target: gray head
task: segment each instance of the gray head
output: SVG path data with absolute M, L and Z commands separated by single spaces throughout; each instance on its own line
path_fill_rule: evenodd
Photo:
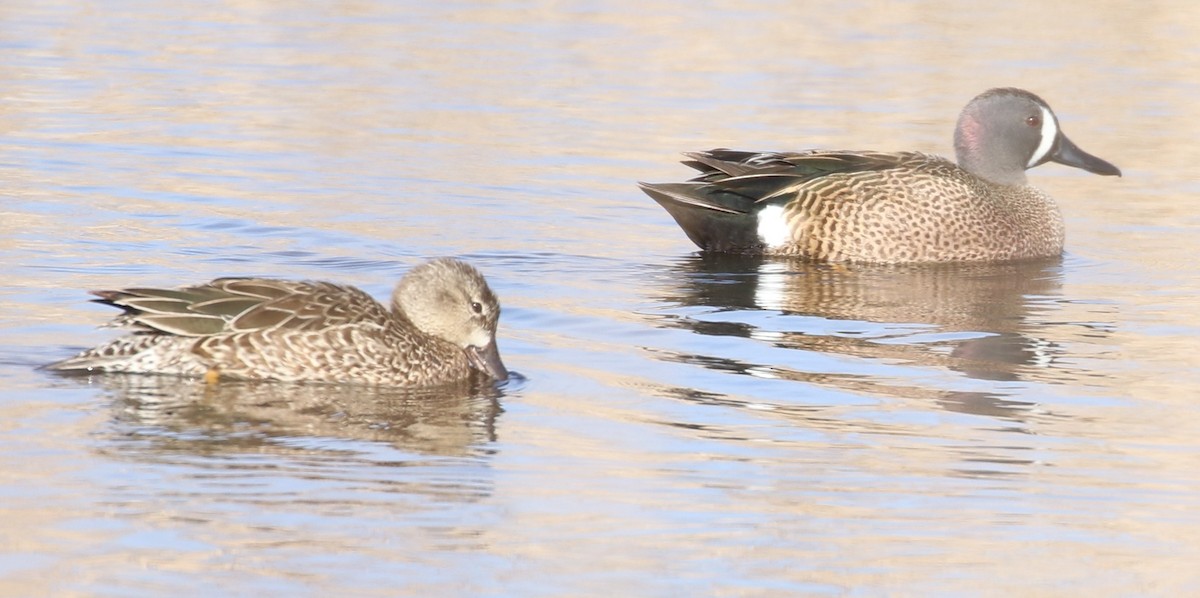
M 472 367 L 498 380 L 507 379 L 508 373 L 499 355 L 495 337 L 500 311 L 498 300 L 487 284 L 483 276 L 473 267 L 461 261 L 450 258 L 438 258 L 415 267 L 401 280 L 393 295 L 392 309 L 404 314 L 422 332 L 446 340 L 463 349 Z
M 1014 88 L 995 88 L 976 96 L 962 111 L 955 130 L 955 150 L 958 164 L 967 171 L 995 183 L 1006 185 L 1021 185 L 1026 183 L 1025 170 L 1049 161 L 1079 168 L 1100 175 L 1121 175 L 1117 167 L 1080 149 L 1062 133 L 1055 115 L 1043 100 L 1030 92 Z

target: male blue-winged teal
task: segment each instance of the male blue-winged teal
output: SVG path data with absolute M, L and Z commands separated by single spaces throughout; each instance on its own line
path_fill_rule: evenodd
M 850 261 L 883 263 L 1017 260 L 1061 255 L 1064 238 L 1063 222 L 1054 200 L 1027 183 L 1025 171 L 1050 160 L 1097 174 L 1121 176 L 1117 167 L 1080 149 L 1061 132 L 1056 116 L 1041 98 L 1022 89 L 1000 88 L 981 93 L 963 109 L 954 136 L 957 164 L 940 157 L 914 152 L 835 151 L 817 150 L 794 153 L 758 153 L 722 149 L 684 154 L 690 159 L 684 163 L 702 174 L 684 183 L 639 184 L 644 191 L 664 207 L 699 248 L 712 251 L 795 255 L 819 261 Z
M 482 275 L 474 267 L 455 259 L 442 258 L 423 263 L 406 274 L 395 289 L 390 310 L 356 287 L 320 282 L 228 277 L 198 285 L 176 289 L 137 288 L 94 292 L 97 302 L 124 309 L 111 325 L 132 327 L 136 332 L 46 367 L 63 372 L 98 371 L 277 380 L 352 383 L 400 386 L 429 386 L 465 380 L 476 370 L 497 381 L 508 377 L 498 351 L 495 336 L 501 306 Z

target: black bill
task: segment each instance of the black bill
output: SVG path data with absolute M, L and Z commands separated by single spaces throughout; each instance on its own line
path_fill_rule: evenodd
M 465 350 L 466 355 L 472 367 L 496 380 L 506 380 L 509 374 L 502 361 L 496 344 L 494 340 L 484 347 L 469 346 Z
M 1060 132 L 1055 142 L 1055 146 L 1041 162 L 1051 161 L 1085 170 L 1095 174 L 1107 176 L 1121 176 L 1121 172 L 1116 166 L 1081 149 Z

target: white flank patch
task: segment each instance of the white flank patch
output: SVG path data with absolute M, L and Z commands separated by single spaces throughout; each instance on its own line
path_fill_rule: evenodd
M 769 248 L 776 249 L 788 244 L 791 240 L 791 234 L 784 215 L 784 210 L 782 206 L 770 205 L 759 211 L 757 216 L 758 220 L 757 233 L 761 241 Z
M 1058 128 L 1054 116 L 1045 106 L 1040 107 L 1042 114 L 1041 140 L 1036 150 L 1030 160 L 1027 164 L 1027 168 L 1032 167 L 1043 159 L 1050 150 L 1058 134 Z

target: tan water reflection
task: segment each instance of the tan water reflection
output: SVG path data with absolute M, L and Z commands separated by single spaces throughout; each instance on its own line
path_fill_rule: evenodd
M 560 2 L 522 6 L 438 2 L 262 3 L 92 3 L 49 0 L 0 6 L 0 174 L 5 196 L 0 207 L 0 378 L 5 385 L 0 407 L 0 593 L 15 595 L 329 594 L 334 595 L 674 595 L 1191 593 L 1198 585 L 1200 453 L 1196 175 L 1199 4 L 894 3 Z M 675 180 L 679 152 L 718 146 L 787 150 L 819 147 L 950 152 L 954 117 L 971 96 L 997 84 L 1024 86 L 1049 100 L 1075 141 L 1121 166 L 1127 177 L 1111 182 L 1044 165 L 1029 178 L 1060 202 L 1068 230 L 1066 261 L 997 267 L 878 270 L 701 257 L 664 212 L 635 189 L 634 180 Z M 112 315 L 83 304 L 84 290 L 251 274 L 346 281 L 385 296 L 396 277 L 422 257 L 450 254 L 477 262 L 501 296 L 504 356 L 529 382 L 498 397 L 458 394 L 417 398 L 339 389 L 98 378 L 89 386 L 32 369 L 98 340 L 92 325 Z
M 822 319 L 824 324 L 816 326 L 794 323 L 798 330 L 770 329 L 745 322 L 686 317 L 666 320 L 666 325 L 689 329 L 700 335 L 725 335 L 749 338 L 777 347 L 855 357 L 860 359 L 958 371 L 972 378 L 1003 381 L 1035 379 L 1067 383 L 1080 381 L 1072 369 L 1055 363 L 1063 344 L 1079 334 L 1103 335 L 1103 328 L 1094 322 L 1086 326 L 1045 324 L 1045 317 L 1061 299 L 1062 260 L 989 265 L 952 264 L 905 267 L 888 267 L 827 265 L 787 259 L 703 254 L 686 261 L 672 274 L 677 286 L 664 290 L 662 300 L 681 305 L 706 306 L 718 310 L 761 310 Z M 1025 403 L 1006 401 L 997 393 L 948 391 L 872 375 L 856 375 L 798 371 L 760 363 L 741 363 L 726 357 L 676 354 L 669 358 L 728 371 L 806 382 L 869 395 L 932 399 L 953 410 L 984 415 L 1015 415 L 1014 406 L 1029 406 Z M 879 323 L 884 327 L 863 327 L 862 322 Z
M 147 440 L 151 445 L 138 448 L 144 458 L 160 451 L 167 454 L 190 450 L 200 454 L 227 453 L 297 453 L 313 448 L 289 448 L 279 439 L 316 438 L 383 443 L 401 451 L 440 456 L 469 456 L 477 453 L 480 446 L 496 440 L 496 419 L 502 411 L 497 390 L 470 386 L 417 390 L 313 384 L 230 382 L 207 384 L 199 380 L 166 376 L 106 375 L 90 379 L 111 399 L 118 428 L 134 439 Z

